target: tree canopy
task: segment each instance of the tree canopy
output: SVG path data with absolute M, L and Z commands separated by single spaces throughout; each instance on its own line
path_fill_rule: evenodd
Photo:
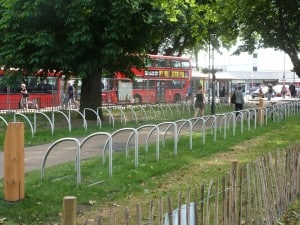
M 241 43 L 236 53 L 243 52 L 248 52 L 252 53 L 256 48 L 272 48 L 283 51 L 289 56 L 294 67 L 293 69 L 300 78 L 300 61 L 298 55 L 300 51 L 300 0 L 287 0 L 283 1 L 279 0 L 230 0 L 226 1 L 218 0 L 218 9 L 220 9 L 218 16 L 221 30 L 227 40 L 236 40 L 238 37 Z
M 41 68 L 45 70 L 61 70 L 65 73 L 70 72 L 82 78 L 81 108 L 89 107 L 95 109 L 101 105 L 101 77 L 104 73 L 109 76 L 115 71 L 120 71 L 129 74 L 132 66 L 142 66 L 142 61 L 138 56 L 147 53 L 158 53 L 182 55 L 186 49 L 191 48 L 196 43 L 189 30 L 191 16 L 188 3 L 182 3 L 175 7 L 180 13 L 175 15 L 176 20 L 172 19 L 166 10 L 146 0 L 55 0 L 51 1 L 45 0 L 0 0 L 0 31 L 2 35 L 0 42 L 0 62 L 8 68 L 12 67 L 19 68 L 30 73 Z
M 64 70 L 65 74 L 69 71 L 83 78 L 81 102 L 83 107 L 97 108 L 101 105 L 100 84 L 102 71 L 129 71 L 130 66 L 142 64 L 136 55 L 144 53 L 151 48 L 151 41 L 155 29 L 156 15 L 162 14 L 160 10 L 154 8 L 147 0 L 131 0 L 127 1 L 107 0 L 98 1 L 94 0 L 55 0 L 51 1 L 45 0 L 0 0 L 0 31 L 2 35 L 0 41 L 0 61 L 7 67 L 21 68 L 29 73 L 41 68 L 46 69 Z
M 138 56 L 148 53 L 159 53 L 179 56 L 185 53 L 199 50 L 207 47 L 210 40 L 210 35 L 214 34 L 217 38 L 214 42 L 215 48 L 221 44 L 226 47 L 233 46 L 238 38 L 242 44 L 237 51 L 253 51 L 257 48 L 264 47 L 271 47 L 282 50 L 290 56 L 295 72 L 300 76 L 299 48 L 300 22 L 300 1 L 290 0 L 283 1 L 277 0 L 272 1 L 268 0 L 191 0 L 185 1 L 173 0 L 43 0 L 0 0 L 0 62 L 7 67 L 21 68 L 29 73 L 41 69 L 50 70 L 54 69 L 72 73 L 82 78 L 81 108 L 89 107 L 95 109 L 101 105 L 101 76 L 111 76 L 115 70 L 130 74 L 130 69 L 133 65 L 138 67 L 144 65 Z

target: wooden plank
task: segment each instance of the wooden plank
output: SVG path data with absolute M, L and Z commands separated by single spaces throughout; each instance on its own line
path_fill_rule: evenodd
M 177 213 L 178 219 L 178 225 L 181 225 L 181 217 L 182 211 L 181 213 L 182 209 L 181 211 L 182 205 L 182 201 L 181 192 L 179 192 L 178 195 L 178 215 Z
M 227 208 L 226 193 L 226 178 L 224 175 L 222 178 L 222 225 L 226 225 L 227 223 L 226 224 L 227 219 L 226 221 L 227 215 Z
M 138 225 L 142 225 L 142 221 L 141 208 L 140 204 L 137 204 L 136 207 L 136 224 Z
M 237 161 L 233 161 L 231 164 L 230 180 L 231 194 L 231 208 L 230 206 L 231 214 L 230 216 L 231 220 L 231 225 L 235 225 L 236 223 L 236 213 L 237 195 L 237 167 L 238 163 Z
M 125 218 L 125 225 L 129 225 L 130 224 L 129 219 L 129 214 L 130 216 L 129 212 L 129 208 L 127 207 L 126 206 L 124 214 Z
M 169 225 L 173 225 L 173 211 L 172 200 L 169 194 L 168 199 L 168 213 Z
M 218 178 L 216 182 L 215 197 L 215 204 L 214 208 L 215 206 L 214 222 L 215 225 L 219 225 L 219 180 Z
M 242 225 L 243 208 L 243 180 L 244 182 L 243 177 L 243 170 L 244 172 L 243 168 L 240 168 L 239 177 L 239 184 L 238 188 L 239 190 L 239 199 L 238 210 L 237 208 L 238 212 L 238 218 L 237 223 L 238 225 Z
M 154 225 L 154 201 L 152 200 L 150 201 L 149 210 L 149 220 L 148 225 Z
M 163 225 L 164 223 L 164 216 L 163 205 L 163 201 L 162 197 L 160 197 L 159 204 L 159 225 Z
M 209 225 L 210 223 L 210 212 L 211 196 L 212 188 L 213 184 L 213 180 L 211 180 L 208 188 L 207 198 L 206 213 L 206 225 Z
M 247 197 L 247 201 L 245 215 L 245 223 L 249 225 L 253 224 L 252 223 L 252 207 L 251 201 L 252 203 L 251 185 L 251 177 L 249 165 L 248 163 L 246 166 L 246 171 L 247 185 L 247 191 L 246 193 Z
M 190 215 L 190 209 L 191 211 L 190 204 L 190 190 L 187 191 L 186 207 L 186 224 L 189 225 L 190 225 L 190 218 L 191 220 Z
M 195 210 L 195 225 L 199 225 L 198 218 L 199 220 L 198 213 L 198 196 L 197 189 L 195 189 L 194 192 L 194 202 L 195 206 L 194 204 Z
M 200 225 L 204 225 L 204 186 L 202 183 L 200 193 Z

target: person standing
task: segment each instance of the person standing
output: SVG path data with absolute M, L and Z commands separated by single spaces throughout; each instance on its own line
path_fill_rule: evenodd
M 286 92 L 286 88 L 284 83 L 281 90 L 281 92 L 282 98 L 285 99 Z
M 264 93 L 262 87 L 262 85 L 259 85 L 258 94 L 258 95 L 260 98 L 264 98 Z
M 205 108 L 205 103 L 204 105 L 205 98 L 204 93 L 202 87 L 202 85 L 199 85 L 196 91 L 196 97 L 194 105 L 195 109 L 194 117 L 198 117 L 197 116 L 200 110 L 200 113 L 202 117 L 204 116 Z
M 238 86 L 237 90 L 235 92 L 235 111 L 239 111 L 243 110 L 244 100 L 243 92 L 242 91 L 242 87 L 240 86 Z M 239 113 L 240 112 L 237 112 L 237 116 Z
M 289 86 L 290 94 L 292 98 L 295 98 L 296 96 L 296 88 L 294 83 L 291 83 Z
M 270 82 L 268 85 L 267 100 L 270 101 L 272 97 L 274 92 L 273 89 L 272 85 Z
M 28 92 L 26 88 L 26 86 L 23 82 L 21 85 L 21 94 L 22 92 L 21 104 L 22 108 L 27 110 L 28 108 L 28 100 L 29 96 Z
M 189 84 L 186 96 L 186 101 L 187 101 L 191 100 L 192 94 L 192 89 L 191 84 Z
M 77 108 L 79 108 L 79 104 L 75 99 L 75 89 L 71 83 L 72 82 L 68 82 L 67 84 L 66 93 L 66 99 L 65 106 L 67 107 L 70 103 L 70 102 L 74 104 Z

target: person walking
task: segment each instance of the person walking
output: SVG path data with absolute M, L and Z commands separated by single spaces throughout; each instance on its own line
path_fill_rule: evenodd
M 23 82 L 21 85 L 21 94 L 22 92 L 21 104 L 22 108 L 28 110 L 28 102 L 29 94 L 26 88 L 26 86 Z
M 205 108 L 205 103 L 204 105 L 205 98 L 204 93 L 202 87 L 202 85 L 199 85 L 196 91 L 196 97 L 194 105 L 195 109 L 194 117 L 198 117 L 197 116 L 200 110 L 200 113 L 202 117 L 204 116 Z
M 71 83 L 72 82 L 68 82 L 67 85 L 66 92 L 65 107 L 67 108 L 70 103 L 73 103 L 77 109 L 78 107 L 79 109 L 79 104 L 75 99 L 75 89 Z
M 240 86 L 238 86 L 236 91 L 235 92 L 235 111 L 237 111 L 236 115 L 238 116 L 239 112 L 237 112 L 243 110 L 244 100 L 243 92 L 242 91 L 242 87 Z

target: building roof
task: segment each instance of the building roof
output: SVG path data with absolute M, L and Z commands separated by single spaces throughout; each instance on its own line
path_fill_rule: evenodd
M 217 72 L 216 75 L 216 79 L 219 80 L 242 80 L 246 81 L 249 80 L 254 80 L 257 82 L 271 81 L 288 82 L 300 82 L 300 78 L 293 72 L 289 71 L 282 72 L 284 71 L 259 71 L 255 72 L 247 71 L 228 71 L 226 72 Z M 197 71 L 193 71 L 192 74 L 192 78 L 208 79 L 211 78 L 211 75 L 202 73 L 202 72 Z
M 217 80 L 237 80 L 242 79 L 229 72 L 216 72 L 216 74 L 215 75 Z M 205 74 L 201 72 L 197 71 L 193 71 L 192 74 L 192 78 L 197 78 L 208 79 L 212 77 L 212 75 L 210 74 Z
M 242 80 L 277 80 L 280 82 L 284 82 L 282 81 L 289 82 L 300 82 L 300 80 L 298 76 L 293 72 L 289 71 L 285 71 L 283 74 L 283 71 L 261 71 L 253 72 L 253 73 L 250 71 L 231 71 L 228 73 L 230 73 L 235 76 Z
M 230 72 L 218 72 L 215 74 L 216 78 L 216 79 L 223 80 L 238 80 L 241 78 L 239 77 L 234 74 Z

